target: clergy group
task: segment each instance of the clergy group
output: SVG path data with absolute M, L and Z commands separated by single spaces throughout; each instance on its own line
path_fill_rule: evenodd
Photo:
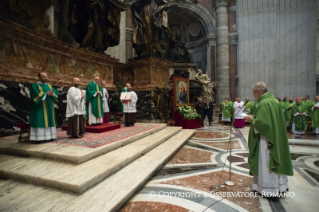
M 278 97 L 275 98 L 276 102 L 280 107 L 285 119 L 285 123 L 287 128 L 291 128 L 291 133 L 298 134 L 305 134 L 307 129 L 308 128 L 312 127 L 314 136 L 315 135 L 319 134 L 319 96 L 317 95 L 314 97 L 315 101 L 311 101 L 308 94 L 303 97 L 297 97 L 295 102 L 292 96 L 288 100 L 286 95 L 282 100 Z M 225 97 L 225 99 L 220 105 L 222 113 L 221 115 L 221 119 L 223 123 L 230 122 L 232 117 L 234 117 L 234 127 L 240 128 L 245 126 L 244 117 L 246 115 L 254 115 L 258 104 L 257 99 L 253 104 L 248 97 L 245 98 L 245 102 L 241 101 L 241 97 L 237 97 L 235 102 L 232 102 L 229 97 Z
M 108 104 L 109 94 L 105 87 L 106 81 L 100 81 L 99 76 L 95 76 L 93 80 L 86 86 L 86 90 L 81 90 L 81 81 L 78 77 L 73 78 L 72 86 L 68 89 L 67 96 L 66 118 L 68 119 L 67 126 L 67 135 L 77 138 L 83 137 L 85 133 L 85 119 L 88 119 L 88 125 L 97 125 L 109 122 L 109 112 L 110 112 Z M 38 75 L 38 82 L 32 84 L 30 91 L 31 101 L 32 99 L 29 123 L 30 123 L 30 141 L 45 141 L 57 139 L 56 126 L 56 116 L 54 107 L 54 103 L 58 103 L 58 92 L 51 85 L 47 83 L 48 77 L 45 72 L 40 72 Z M 124 119 L 125 126 L 133 126 L 136 121 L 136 105 L 138 98 L 135 92 L 131 90 L 131 85 L 126 82 L 126 92 L 131 92 L 131 98 L 129 99 L 121 100 L 123 105 Z

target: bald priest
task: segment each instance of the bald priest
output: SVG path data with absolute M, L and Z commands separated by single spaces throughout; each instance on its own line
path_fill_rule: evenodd
M 86 114 L 84 99 L 84 96 L 82 92 L 79 88 L 81 84 L 80 79 L 78 78 L 74 78 L 73 81 L 73 86 L 69 88 L 67 95 L 67 105 L 66 116 L 68 119 L 67 131 L 67 135 L 70 135 L 75 138 L 81 138 L 85 134 L 84 117 Z
M 58 92 L 49 84 L 47 84 L 48 78 L 46 72 L 39 72 L 38 77 L 39 81 L 32 84 L 30 91 L 31 100 L 32 100 L 31 104 L 31 108 L 29 121 L 31 129 L 30 130 L 30 141 L 42 141 L 53 140 L 57 138 L 56 129 L 56 116 L 54 106 L 54 102 L 58 102 Z

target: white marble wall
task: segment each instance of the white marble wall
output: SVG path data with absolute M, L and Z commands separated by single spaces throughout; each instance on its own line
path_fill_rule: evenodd
M 259 81 L 264 81 L 268 86 L 270 91 L 273 95 L 282 97 L 286 95 L 294 98 L 308 94 L 313 101 L 316 90 L 316 47 L 316 43 L 317 15 L 316 0 L 242 0 L 237 1 L 238 7 L 238 35 L 239 39 L 238 52 L 239 95 L 242 97 L 247 96 L 253 99 L 251 88 L 253 84 Z
M 126 11 L 122 12 L 121 11 L 120 29 L 120 41 L 118 46 L 110 47 L 107 49 L 106 54 L 107 54 L 114 58 L 119 59 L 119 62 L 124 63 L 126 63 Z

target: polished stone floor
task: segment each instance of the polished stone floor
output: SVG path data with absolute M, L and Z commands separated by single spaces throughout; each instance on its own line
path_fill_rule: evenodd
M 299 137 L 289 134 L 290 148 L 294 170 L 294 176 L 288 178 L 289 182 L 289 192 L 286 197 L 276 198 L 264 198 L 252 192 L 251 188 L 252 178 L 248 173 L 248 165 L 247 161 L 248 151 L 247 143 L 248 139 L 249 125 L 244 128 L 230 130 L 230 126 L 215 124 L 211 126 L 206 126 L 203 128 L 197 129 L 196 133 L 154 177 L 120 210 L 124 212 L 131 211 L 304 211 L 318 211 L 319 205 L 319 147 L 316 142 L 316 137 L 310 135 Z M 230 179 L 229 172 L 230 159 L 232 160 L 231 173 L 231 180 L 236 184 L 233 186 L 228 186 L 223 183 Z M 232 156 L 229 155 L 229 142 L 232 146 Z

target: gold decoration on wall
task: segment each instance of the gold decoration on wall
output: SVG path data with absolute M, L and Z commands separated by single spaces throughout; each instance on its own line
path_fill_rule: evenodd
M 35 31 L 51 37 L 53 36 L 52 32 L 48 28 L 50 24 L 49 16 L 46 13 L 48 8 L 49 8 L 57 2 L 57 0 L 0 0 L 6 4 L 8 10 L 11 14 L 17 18 L 25 19 L 25 20 L 29 21 Z

